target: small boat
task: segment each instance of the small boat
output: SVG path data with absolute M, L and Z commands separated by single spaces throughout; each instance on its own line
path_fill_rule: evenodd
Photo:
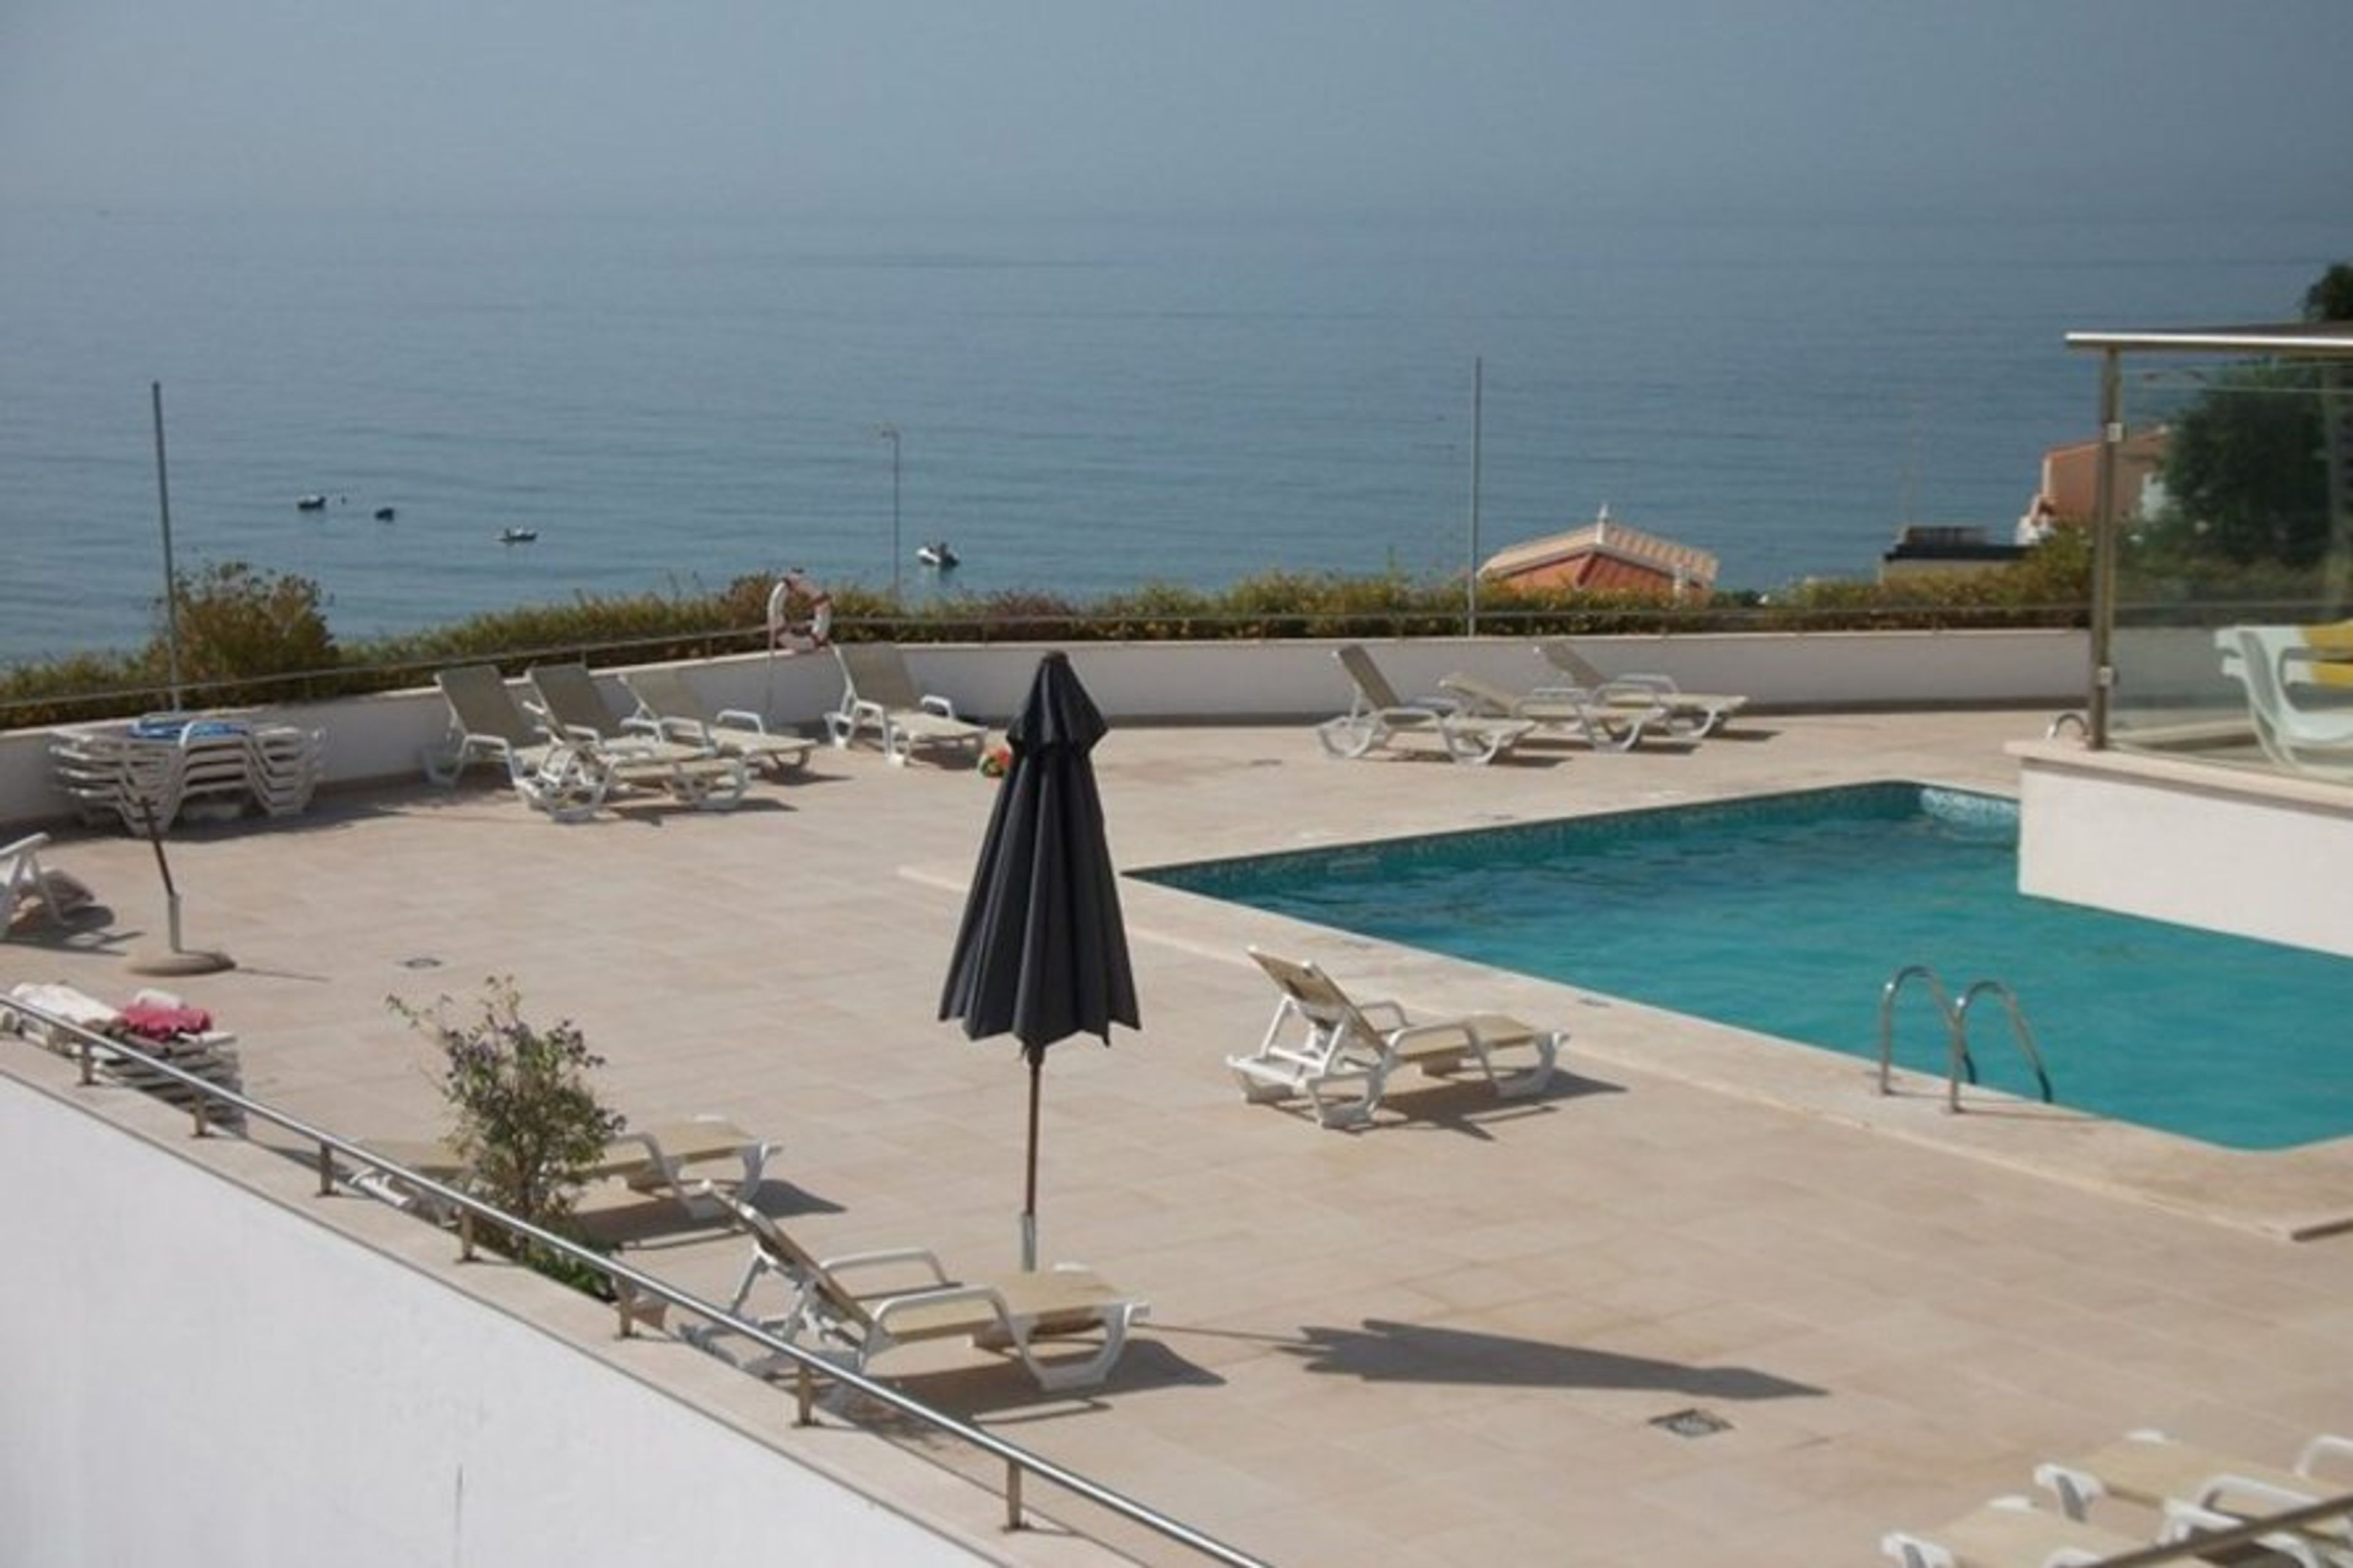
M 327 506 L 327 497 L 322 494 L 306 494 L 298 498 L 296 504 L 299 510 L 307 511 L 322 511 Z
M 509 545 L 533 542 L 538 538 L 538 531 L 533 528 L 511 526 L 502 530 L 499 537 L 500 542 Z
M 373 514 L 375 521 L 390 521 L 395 520 L 396 513 L 395 508 L 387 505 L 376 508 Z
M 959 563 L 960 558 L 950 544 L 944 541 L 934 541 L 922 543 L 915 552 L 916 560 L 923 564 L 943 569 L 953 568 Z

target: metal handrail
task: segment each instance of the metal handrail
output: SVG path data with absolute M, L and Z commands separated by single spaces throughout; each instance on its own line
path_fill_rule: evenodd
M 1988 977 L 1972 983 L 1966 990 L 1957 1009 L 1957 1023 L 1966 1047 L 1969 1007 L 1981 994 L 1998 997 L 2008 1013 L 2013 1034 L 2038 1082 L 2042 1101 L 2051 1104 L 2054 1098 L 2052 1084 L 2038 1043 L 2015 994 L 2006 984 Z
M 1883 985 L 1879 1010 L 1879 1094 L 1892 1094 L 1893 1016 L 1894 1004 L 1905 984 L 1915 978 L 1924 981 L 1947 1032 L 1949 1110 L 1959 1110 L 1958 1084 L 1965 1071 L 1970 1082 L 1976 1082 L 1976 1073 L 1957 1013 L 1938 974 L 1926 963 L 1912 963 L 1898 969 Z
M 0 1011 L 35 1019 L 76 1041 L 81 1085 L 95 1086 L 96 1050 L 122 1054 L 197 1092 L 192 1109 L 195 1137 L 210 1136 L 207 1110 L 216 1100 L 317 1145 L 321 1196 L 332 1195 L 334 1154 L 396 1178 L 458 1211 L 461 1259 L 472 1258 L 474 1221 L 486 1221 L 604 1276 L 614 1287 L 621 1338 L 633 1336 L 641 1298 L 650 1298 L 733 1331 L 796 1364 L 797 1426 L 814 1424 L 815 1380 L 818 1374 L 1006 1462 L 1006 1529 L 1023 1529 L 1022 1478 L 1035 1475 L 1203 1556 L 1239 1568 L 1267 1568 L 1262 1561 L 1062 1466 L 830 1361 L 719 1306 L 629 1266 L 512 1215 L 473 1196 L 241 1092 L 222 1087 L 122 1041 L 98 1033 L 26 1001 L 8 997 Z

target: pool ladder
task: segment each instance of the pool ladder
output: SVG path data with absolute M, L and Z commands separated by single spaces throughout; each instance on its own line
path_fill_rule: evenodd
M 2052 1085 L 2037 1042 L 2014 994 L 2003 982 L 1989 978 L 1973 981 L 1956 1005 L 1937 973 L 1929 965 L 1915 963 L 1898 969 L 1883 985 L 1879 1012 L 1879 1093 L 1891 1094 L 1894 1007 L 1905 984 L 1916 979 L 1925 984 L 1946 1025 L 1948 1043 L 1947 1110 L 1961 1111 L 1960 1088 L 1964 1076 L 1971 1085 L 1978 1081 L 1968 1043 L 1968 1016 L 1971 1006 L 1980 996 L 1993 995 L 2004 1005 L 2011 1026 L 2012 1035 L 2039 1085 L 2041 1099 L 2047 1104 L 2053 1100 Z

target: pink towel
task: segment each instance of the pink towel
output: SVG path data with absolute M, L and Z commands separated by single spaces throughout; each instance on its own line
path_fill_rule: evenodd
M 212 1019 L 206 1010 L 188 1005 L 164 1005 L 149 1003 L 132 1002 L 121 1010 L 122 1025 L 132 1035 L 160 1041 L 205 1033 L 211 1027 Z

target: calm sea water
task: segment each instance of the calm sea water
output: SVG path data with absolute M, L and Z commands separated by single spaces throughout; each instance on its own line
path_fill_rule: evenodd
M 163 383 L 174 543 L 183 567 L 232 559 L 317 579 L 342 636 L 406 629 L 508 604 L 710 586 L 798 564 L 826 580 L 888 586 L 894 574 L 892 453 L 879 426 L 901 430 L 896 560 L 911 596 L 938 591 L 911 552 L 936 535 L 963 552 L 955 588 L 1090 594 L 1157 580 L 1212 588 L 1268 569 L 1451 574 L 1470 556 L 1473 358 L 1483 360 L 1482 550 L 1589 521 L 1596 510 L 1718 552 L 1725 586 L 1768 588 L 1813 574 L 1865 574 L 1902 521 L 1978 522 L 2004 535 L 2031 492 L 2043 448 L 2086 435 L 2094 415 L 2094 363 L 2062 346 L 2066 330 L 2284 318 L 2327 264 L 2353 251 L 2353 223 L 1641 221 L 1339 224 L 248 216 L 12 212 L 0 224 L 0 660 L 141 643 L 151 630 L 162 570 L 149 383 Z M 501 546 L 506 527 L 538 529 L 536 544 Z

